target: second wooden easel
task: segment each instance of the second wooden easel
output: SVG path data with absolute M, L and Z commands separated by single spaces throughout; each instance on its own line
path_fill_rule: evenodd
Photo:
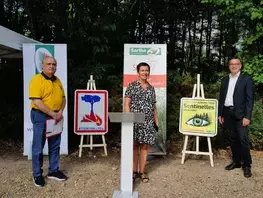
M 210 158 L 210 163 L 211 167 L 214 167 L 213 156 L 212 148 L 211 143 L 211 136 L 205 135 L 207 137 L 208 147 L 209 152 L 200 152 L 199 149 L 199 137 L 203 135 L 194 135 L 196 136 L 196 150 L 194 151 L 185 150 L 187 149 L 188 139 L 189 135 L 185 135 L 185 139 L 183 148 L 182 153 L 181 165 L 182 164 L 184 164 L 185 159 L 185 155 L 187 154 L 204 155 L 208 155 Z M 200 74 L 197 74 L 197 84 L 194 84 L 194 86 L 192 96 L 193 99 L 205 99 L 204 91 L 203 88 L 203 84 L 200 84 Z M 200 91 L 201 93 L 201 98 L 200 95 Z

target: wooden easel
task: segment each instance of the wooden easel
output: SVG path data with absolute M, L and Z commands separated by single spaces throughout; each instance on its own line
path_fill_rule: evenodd
M 81 136 L 79 148 L 79 157 L 83 156 L 82 155 L 82 148 L 85 147 L 89 147 L 91 151 L 92 149 L 93 151 L 93 147 L 104 147 L 104 153 L 106 157 L 107 155 L 107 145 L 105 139 L 105 133 L 94 133 L 91 132 L 87 133 L 81 134 Z M 93 80 L 93 75 L 90 75 L 90 79 L 88 81 L 87 86 L 87 90 L 96 90 L 95 80 Z M 93 144 L 93 135 L 101 135 L 102 139 L 102 144 Z M 87 144 L 83 144 L 84 136 L 87 136 Z
M 209 155 L 210 159 L 211 168 L 212 167 L 214 167 L 213 156 L 211 144 L 211 140 L 210 136 L 205 135 L 203 135 L 207 137 L 208 146 L 209 152 L 200 152 L 199 149 L 199 139 L 200 135 L 193 135 L 196 136 L 196 149 L 197 150 L 193 151 L 186 150 L 188 142 L 188 136 L 190 135 L 185 135 L 185 139 L 183 148 L 182 153 L 181 165 L 182 164 L 184 164 L 185 159 L 185 155 L 187 154 L 204 155 Z M 204 99 L 205 97 L 204 95 L 203 84 L 200 84 L 200 74 L 197 74 L 197 84 L 194 84 L 193 92 L 192 94 L 192 98 L 201 99 L 199 98 Z M 201 98 L 200 95 L 200 90 L 201 92 Z

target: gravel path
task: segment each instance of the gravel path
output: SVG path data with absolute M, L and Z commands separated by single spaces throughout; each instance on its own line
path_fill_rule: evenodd
M 169 156 L 155 158 L 148 162 L 147 167 L 147 171 L 150 177 L 149 183 L 145 184 L 140 182 L 136 182 L 134 188 L 138 191 L 141 198 L 168 197 L 166 198 L 183 197 L 189 198 L 196 197 L 208 198 L 215 197 L 240 197 L 263 198 L 263 156 L 262 152 L 253 152 L 253 162 L 252 177 L 248 179 L 244 177 L 241 169 L 236 169 L 232 171 L 225 171 L 224 166 L 228 164 L 229 160 L 228 153 L 222 149 L 214 158 L 215 167 L 210 167 L 208 157 L 192 157 L 186 161 L 184 165 L 180 165 L 180 155 L 174 155 L 170 154 Z M 35 198 L 40 197 L 66 197 L 83 198 L 81 197 L 99 198 L 112 197 L 113 191 L 119 189 L 119 181 L 120 171 L 119 167 L 120 161 L 119 157 L 120 155 L 118 150 L 111 150 L 108 157 L 103 157 L 99 150 L 91 152 L 87 151 L 83 153 L 83 158 L 79 159 L 76 152 L 66 156 L 61 156 L 61 169 L 70 177 L 66 182 L 51 181 L 46 179 L 47 185 L 43 188 L 38 188 L 34 186 L 31 174 L 31 161 L 29 161 L 19 153 L 0 152 L 0 197 L 22 198 L 31 197 Z M 45 158 L 44 169 L 46 175 L 48 163 L 47 158 Z

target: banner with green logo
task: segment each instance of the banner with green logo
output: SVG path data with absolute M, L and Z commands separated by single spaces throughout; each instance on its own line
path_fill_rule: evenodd
M 156 155 L 162 155 L 166 153 L 166 100 L 167 102 L 166 93 L 166 78 L 167 72 L 166 74 L 167 63 L 166 59 L 167 55 L 166 48 L 166 44 L 124 44 L 124 66 L 123 89 L 123 95 L 129 83 L 138 79 L 137 71 L 136 69 L 137 65 L 141 62 L 147 62 L 150 66 L 150 75 L 148 81 L 155 89 L 157 103 L 156 104 L 158 112 L 158 118 L 159 130 L 156 134 L 156 144 L 149 149 L 149 154 Z
M 42 71 L 42 63 L 45 57 L 49 56 L 50 57 L 55 57 L 54 50 L 54 45 L 35 45 L 35 54 L 34 58 L 36 74 L 41 73 Z
M 61 81 L 67 98 L 67 44 L 43 44 L 39 45 L 33 44 L 23 44 L 23 66 L 24 88 L 24 153 L 22 153 L 26 156 L 30 156 L 30 152 L 32 148 L 32 144 L 33 130 L 32 124 L 30 116 L 31 106 L 30 108 L 31 101 L 29 98 L 29 85 L 31 80 L 33 76 L 42 72 L 42 64 L 43 60 L 46 56 L 50 56 L 55 58 L 57 62 L 57 70 L 55 74 Z M 63 112 L 64 120 L 64 125 L 63 131 L 61 137 L 60 154 L 68 154 L 68 130 L 67 125 L 68 127 L 67 104 Z M 43 154 L 48 155 L 48 144 L 45 144 L 44 151 L 43 149 Z

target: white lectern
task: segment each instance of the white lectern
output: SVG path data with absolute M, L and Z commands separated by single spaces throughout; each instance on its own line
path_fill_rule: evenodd
M 114 191 L 113 198 L 138 198 L 138 192 L 133 192 L 133 183 L 132 179 L 133 169 L 133 123 L 142 123 L 145 121 L 145 117 L 144 113 L 115 113 L 111 113 L 110 111 L 109 116 L 111 122 L 122 122 L 121 135 L 121 172 L 120 177 L 121 175 L 120 182 L 120 191 Z

